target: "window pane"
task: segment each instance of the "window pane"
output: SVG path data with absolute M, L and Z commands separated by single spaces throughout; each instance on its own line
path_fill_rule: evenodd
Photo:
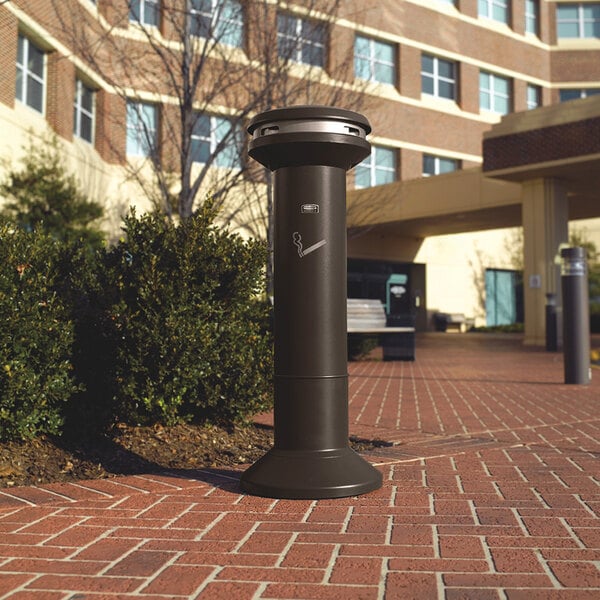
M 39 111 L 39 112 L 43 112 L 43 85 L 38 81 L 30 76 L 27 79 L 27 104 L 31 107 Z
M 324 66 L 324 50 L 322 47 L 316 46 L 309 44 L 304 44 L 302 48 L 302 62 L 306 64 L 317 66 Z
M 454 84 L 442 81 L 439 81 L 439 96 L 443 98 L 450 99 L 455 99 L 454 88 Z
M 559 95 L 560 93 L 560 101 L 563 102 L 580 98 L 582 97 L 582 90 L 568 89 L 566 90 L 560 90 Z
M 392 84 L 394 83 L 394 71 L 392 67 L 388 65 L 375 64 L 375 71 L 374 76 L 376 81 L 383 83 Z
M 508 80 L 501 77 L 494 77 L 494 92 L 498 94 L 508 95 L 509 91 L 509 84 Z
M 423 54 L 422 57 L 421 61 L 422 67 L 422 71 L 428 73 L 433 74 L 434 70 L 434 57 L 427 55 Z
M 457 168 L 457 163 L 455 160 L 451 159 L 439 158 L 439 173 L 447 173 L 455 171 Z
M 210 143 L 211 142 L 197 139 L 193 139 L 191 143 L 191 154 L 193 162 L 206 163 L 210 156 Z
M 377 42 L 375 44 L 375 58 L 380 61 L 390 63 L 394 63 L 394 48 L 389 44 Z
M 557 15 L 559 20 L 578 20 L 578 5 L 574 4 L 564 4 L 557 6 Z
M 197 119 L 193 127 L 193 135 L 196 136 L 209 139 L 210 137 L 210 118 L 205 115 L 200 115 Z
M 480 93 L 480 108 L 484 109 L 485 110 L 491 110 L 491 98 L 490 93 L 482 90 Z
M 436 171 L 435 170 L 435 157 L 428 155 L 423 155 L 423 173 L 429 175 L 435 175 Z
M 527 105 L 528 109 L 532 109 L 536 108 L 540 105 L 541 91 L 539 87 L 532 85 L 527 85 Z
M 370 52 L 369 47 L 369 40 L 361 36 L 356 36 L 355 41 L 355 54 L 358 54 L 362 56 L 369 56 Z
M 287 35 L 292 36 L 296 36 L 296 19 L 287 15 L 278 15 L 277 19 L 278 27 L 278 32 Z
M 204 13 L 209 16 L 212 12 L 212 7 L 211 0 L 191 0 L 191 6 L 192 10 Z
M 579 37 L 579 28 L 577 23 L 558 23 L 558 38 L 575 38 Z
M 600 18 L 600 4 L 583 4 L 583 16 L 585 20 L 591 20 Z
M 394 156 L 395 152 L 393 150 L 381 148 L 375 148 L 376 165 L 379 167 L 388 168 L 394 168 Z
M 589 22 L 584 24 L 584 37 L 589 38 L 596 38 L 600 37 L 600 21 L 595 22 Z
M 537 34 L 538 32 L 538 27 L 537 25 L 539 12 L 538 7 L 537 0 L 526 0 L 525 17 L 526 15 L 526 30 L 528 33 Z
M 18 36 L 17 60 L 18 63 L 22 65 L 24 64 L 25 46 L 26 42 L 24 37 L 21 35 Z
M 21 66 L 17 66 L 16 77 L 16 98 L 24 103 L 23 91 L 24 93 L 23 86 L 23 74 Z
M 83 84 L 81 84 L 81 104 L 82 108 L 91 113 L 93 110 L 93 91 L 89 88 Z
M 156 129 L 156 107 L 152 105 L 146 104 L 142 104 L 142 118 L 144 123 L 147 128 L 153 131 Z
M 355 172 L 355 186 L 358 188 L 363 188 L 370 187 L 370 169 L 361 165 L 357 165 Z
M 150 25 L 159 26 L 159 15 L 160 11 L 159 6 L 159 2 L 151 0 L 146 3 L 145 14 L 145 22 Z
M 510 111 L 510 107 L 509 100 L 505 98 L 501 97 L 496 97 L 494 105 L 494 111 L 502 114 L 506 114 Z
M 395 178 L 393 172 L 387 171 L 377 170 L 375 176 L 375 185 L 381 185 L 393 182 Z
M 238 2 L 231 0 L 226 0 L 217 14 L 216 33 L 220 42 L 231 46 L 240 47 L 242 43 L 242 11 L 241 6 Z
M 297 44 L 296 26 L 297 20 L 287 15 L 278 15 L 277 19 L 278 27 L 278 55 L 285 59 L 295 59 Z
M 324 32 L 323 27 L 319 25 L 308 21 L 302 21 L 302 35 L 303 39 L 316 43 L 322 43 L 324 38 Z
M 454 64 L 448 61 L 442 60 L 438 60 L 438 72 L 439 76 L 450 79 L 454 79 Z
M 153 149 L 153 147 L 156 142 L 156 134 L 157 112 L 156 107 L 153 105 L 142 103 L 129 102 L 127 106 L 127 153 L 131 155 L 144 156 L 148 156 Z
M 92 142 L 93 134 L 92 120 L 88 115 L 81 114 L 80 127 L 80 137 L 89 142 Z
M 370 64 L 368 60 L 360 57 L 355 57 L 355 75 L 361 79 L 370 80 Z
M 508 12 L 505 7 L 501 6 L 493 5 L 492 17 L 493 19 L 500 22 L 507 23 L 508 21 Z
M 600 88 L 592 88 L 590 89 L 586 89 L 586 96 L 600 95 Z
M 27 68 L 28 66 L 29 71 L 41 78 L 43 77 L 44 69 L 44 54 L 37 48 L 32 44 L 30 43 L 28 44 L 29 48 L 28 63 Z
M 240 151 L 241 145 L 239 144 L 240 138 L 239 131 L 236 131 L 234 125 L 230 120 L 223 118 L 215 118 L 215 142 L 219 144 L 222 140 L 227 138 L 226 145 L 222 151 L 218 154 L 216 163 L 219 166 L 230 168 L 239 168 L 240 164 Z
M 424 75 L 422 75 L 422 92 L 426 94 L 433 95 L 434 95 L 435 90 L 434 85 L 434 79 L 428 76 Z
M 135 21 L 139 22 L 141 19 L 140 6 L 141 0 L 131 0 L 130 5 L 130 15 L 129 17 L 131 21 Z
M 211 33 L 211 18 L 200 14 L 196 14 L 191 24 L 191 32 L 193 36 L 208 38 Z

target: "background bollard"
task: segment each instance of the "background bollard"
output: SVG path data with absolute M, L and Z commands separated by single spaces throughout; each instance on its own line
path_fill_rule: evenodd
M 556 294 L 552 293 L 547 293 L 546 296 L 545 316 L 546 338 L 546 351 L 553 352 L 558 351 L 558 322 L 557 315 Z
M 561 249 L 562 264 L 561 269 L 561 277 L 563 304 L 563 336 L 565 384 L 589 384 L 591 377 L 590 346 L 589 292 L 588 287 L 587 266 L 585 250 L 579 247 Z
M 382 474 L 350 448 L 348 440 L 348 392 L 346 298 L 347 293 L 346 224 L 346 171 L 363 160 L 371 152 L 366 137 L 371 129 L 367 119 L 358 113 L 327 106 L 297 106 L 260 113 L 251 122 L 248 130 L 252 137 L 249 147 L 249 155 L 274 172 L 274 321 L 275 343 L 274 413 L 275 429 L 274 447 L 242 475 L 242 489 L 251 494 L 277 498 L 310 499 L 345 497 L 369 492 L 382 486 Z

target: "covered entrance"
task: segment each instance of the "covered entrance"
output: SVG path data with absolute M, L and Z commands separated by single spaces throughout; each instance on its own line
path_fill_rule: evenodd
M 600 217 L 600 97 L 597 96 L 506 116 L 483 137 L 483 168 L 468 169 L 445 175 L 394 183 L 348 192 L 348 223 L 351 233 L 361 232 L 350 237 L 348 251 L 350 257 L 370 257 L 392 261 L 413 261 L 424 239 L 433 236 L 522 226 L 524 231 L 523 306 L 526 344 L 543 346 L 545 342 L 545 294 L 554 293 L 560 301 L 560 271 L 556 260 L 561 244 L 568 243 L 568 221 Z

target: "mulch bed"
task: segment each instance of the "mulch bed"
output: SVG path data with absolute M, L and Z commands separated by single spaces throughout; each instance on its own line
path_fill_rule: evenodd
M 203 468 L 221 468 L 254 462 L 273 446 L 273 428 L 256 424 L 240 427 L 226 428 L 183 424 L 175 426 L 134 427 L 120 424 L 108 435 L 76 440 L 64 438 L 43 436 L 27 442 L 15 442 L 0 444 L 0 488 L 111 477 L 122 475 L 163 472 L 169 470 L 191 470 Z M 379 443 L 353 439 L 352 446 L 359 451 L 369 450 Z

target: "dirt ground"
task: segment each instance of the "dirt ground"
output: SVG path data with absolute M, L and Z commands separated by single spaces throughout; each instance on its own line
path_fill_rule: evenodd
M 244 427 L 225 428 L 188 425 L 183 424 L 171 427 L 133 427 L 119 424 L 111 435 L 76 441 L 61 438 L 41 437 L 28 442 L 0 444 L 0 488 L 89 479 L 96 479 L 128 474 L 162 472 L 166 470 L 191 470 L 203 468 L 221 468 L 241 464 L 252 463 L 270 449 L 273 443 L 273 428 L 254 424 Z M 350 440 L 356 450 L 371 449 L 376 443 L 360 440 Z

